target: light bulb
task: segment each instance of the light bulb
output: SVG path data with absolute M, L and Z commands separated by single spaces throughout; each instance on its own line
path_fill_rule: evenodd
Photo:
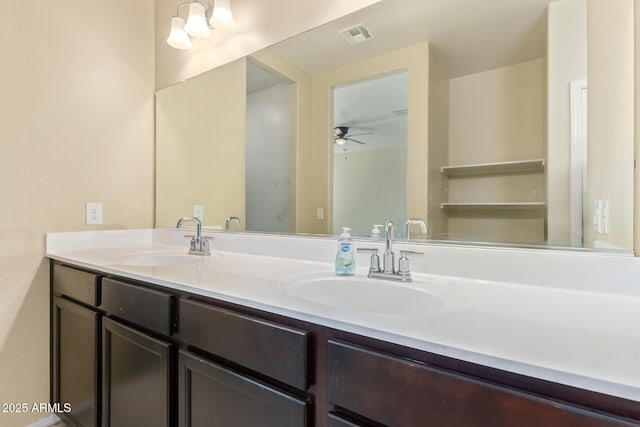
M 185 20 L 178 16 L 176 16 L 171 18 L 171 30 L 169 35 L 166 41 L 172 47 L 179 49 L 188 49 L 192 47 L 192 43 L 188 35 L 184 29 L 185 24 Z
M 335 141 L 338 145 L 342 145 L 346 144 L 347 140 L 344 138 L 336 138 Z
M 206 20 L 204 7 L 201 3 L 194 1 L 189 4 L 189 13 L 187 21 L 184 27 L 185 31 L 190 35 L 194 37 L 203 38 L 209 37 L 211 33 Z
M 215 0 L 214 6 L 211 18 L 210 23 L 215 29 L 224 30 L 232 30 L 236 28 L 236 24 L 231 12 L 229 0 Z

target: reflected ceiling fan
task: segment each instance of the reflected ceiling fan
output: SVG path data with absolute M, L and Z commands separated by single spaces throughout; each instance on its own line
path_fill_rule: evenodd
M 373 133 L 370 132 L 366 133 L 353 134 L 349 134 L 349 127 L 343 126 L 339 126 L 334 128 L 334 144 L 343 145 L 347 143 L 347 141 L 351 141 L 360 144 L 366 144 L 366 143 L 353 138 L 355 136 L 369 135 Z

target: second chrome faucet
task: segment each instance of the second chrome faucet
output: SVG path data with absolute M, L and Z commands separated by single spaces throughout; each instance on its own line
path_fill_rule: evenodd
M 401 250 L 398 265 L 398 269 L 395 268 L 395 253 L 393 252 L 394 226 L 392 221 L 385 221 L 385 250 L 383 254 L 382 270 L 380 267 L 380 260 L 378 254 L 378 249 L 372 248 L 358 248 L 357 252 L 371 253 L 370 267 L 368 277 L 407 282 L 412 281 L 408 257 L 416 255 L 421 256 L 421 252 Z

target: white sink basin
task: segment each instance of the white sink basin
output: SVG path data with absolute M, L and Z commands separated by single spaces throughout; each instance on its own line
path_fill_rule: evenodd
M 112 260 L 111 264 L 124 266 L 145 267 L 171 266 L 180 265 L 189 265 L 196 264 L 203 261 L 205 257 L 197 255 L 193 255 L 185 253 L 175 252 L 144 252 L 140 253 L 128 254 L 120 256 L 116 259 Z
M 405 315 L 435 311 L 441 309 L 443 305 L 442 300 L 437 296 L 421 288 L 418 283 L 405 283 L 360 277 L 347 277 L 329 276 L 325 274 L 311 275 L 285 278 L 278 282 L 279 290 L 289 296 L 309 302 L 326 306 L 356 311 L 400 315 Z

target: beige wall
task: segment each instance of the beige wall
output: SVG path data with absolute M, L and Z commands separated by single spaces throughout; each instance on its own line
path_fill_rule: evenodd
M 594 200 L 607 200 L 609 205 L 608 235 L 594 233 L 591 227 L 587 228 L 586 240 L 588 248 L 603 242 L 614 247 L 630 249 L 633 244 L 633 203 L 634 119 L 638 119 L 634 112 L 634 0 L 618 0 L 614 2 L 603 0 L 588 0 L 588 33 L 589 37 L 588 56 L 588 193 L 588 207 L 592 208 Z M 615 40 L 615 49 L 613 49 L 611 40 Z
M 587 79 L 587 0 L 562 0 L 550 4 L 548 8 L 547 69 L 547 174 L 548 242 L 552 245 L 571 245 L 570 203 L 571 127 L 569 85 L 572 80 Z
M 179 2 L 172 0 L 155 0 L 156 46 L 156 87 L 160 89 L 194 76 L 210 69 L 243 57 L 271 45 L 374 3 L 380 0 L 293 0 L 235 0 L 231 2 L 232 11 L 238 25 L 237 29 L 231 32 L 214 31 L 212 36 L 206 39 L 195 40 L 192 49 L 183 51 L 171 48 L 165 43 L 170 27 L 170 18 L 175 15 Z M 186 10 L 182 10 L 182 17 L 186 16 Z
M 227 216 L 238 216 L 244 226 L 245 222 L 245 157 L 246 59 L 240 59 L 158 92 L 156 98 L 156 226 L 174 227 L 178 218 L 193 215 L 193 205 L 204 205 L 203 226 L 224 226 Z
M 331 172 L 332 146 L 329 142 L 332 140 L 332 88 L 339 84 L 368 79 L 372 77 L 400 70 L 408 70 L 408 93 L 407 186 L 407 217 L 427 219 L 428 157 L 428 95 L 429 49 L 428 43 L 421 43 L 382 55 L 312 75 L 312 88 L 313 110 L 311 130 L 311 145 L 309 156 L 302 160 L 306 163 L 298 167 L 307 168 L 314 179 L 310 183 L 309 200 L 311 208 L 306 218 L 301 218 L 308 226 L 305 232 L 327 234 L 331 229 L 331 224 L 327 214 L 332 211 L 330 190 L 332 186 Z M 325 220 L 317 220 L 315 216 L 316 208 L 324 208 Z
M 449 165 L 458 165 L 539 159 L 544 158 L 544 59 L 539 59 L 453 79 L 449 83 Z M 496 211 L 492 212 L 474 210 L 461 212 L 449 210 L 448 232 L 451 239 L 510 242 L 515 243 L 544 243 L 544 215 L 539 212 Z M 449 202 L 541 202 L 545 200 L 543 173 L 507 175 L 449 177 L 447 197 Z
M 154 45 L 153 0 L 92 2 L 71 0 L 62 2 L 29 2 L 10 0 L 3 3 L 3 12 L 0 16 L 0 151 L 0 299 L 0 402 L 47 402 L 49 397 L 49 291 L 47 263 L 43 258 L 45 232 L 113 228 L 149 227 L 153 225 L 153 137 Z M 104 226 L 84 226 L 84 205 L 85 201 L 98 201 L 104 204 Z M 0 426 L 23 426 L 47 414 L 9 415 L 0 412 Z
M 431 49 L 429 63 L 429 148 L 428 214 L 430 231 L 432 238 L 437 239 L 447 238 L 448 232 L 448 219 L 445 211 L 440 208 L 442 202 L 446 201 L 446 189 L 448 185 L 448 179 L 441 171 L 441 167 L 449 164 L 448 146 L 449 136 L 449 79 L 444 68 L 439 63 L 437 57 Z

